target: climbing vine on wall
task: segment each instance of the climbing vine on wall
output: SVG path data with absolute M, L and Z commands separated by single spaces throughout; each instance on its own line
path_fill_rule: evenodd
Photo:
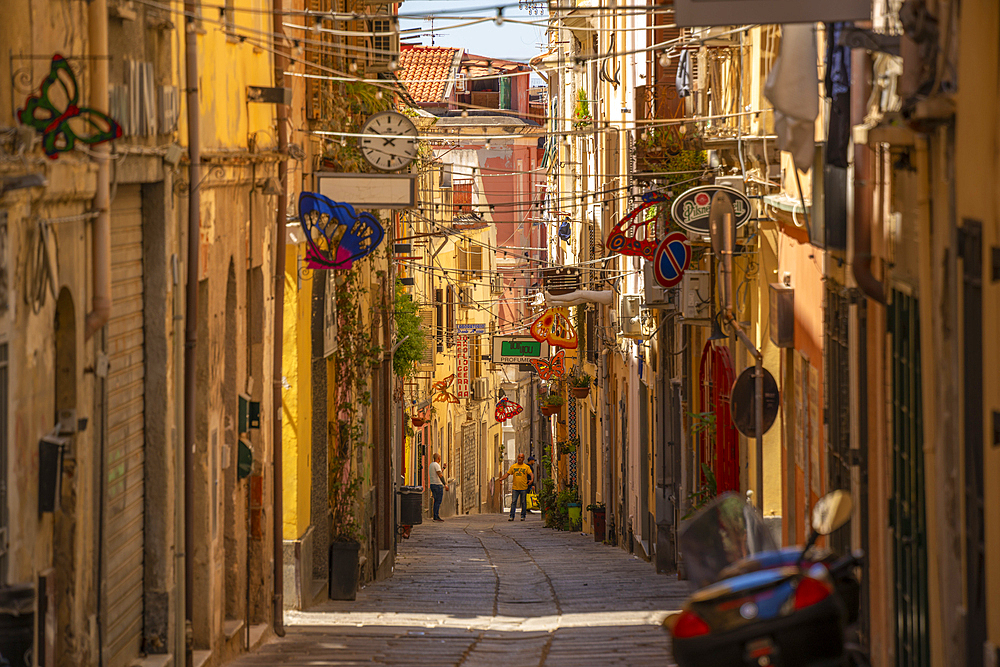
M 372 368 L 379 362 L 381 349 L 372 336 L 372 314 L 364 296 L 368 291 L 360 286 L 361 269 L 356 268 L 339 274 L 336 285 L 336 297 L 338 320 L 338 344 L 333 357 L 334 391 L 332 416 L 337 420 L 330 425 L 329 488 L 332 538 L 337 541 L 357 541 L 359 537 L 358 502 L 361 489 L 361 468 L 364 452 L 368 445 L 364 425 L 367 411 L 371 405 L 371 390 L 369 383 Z

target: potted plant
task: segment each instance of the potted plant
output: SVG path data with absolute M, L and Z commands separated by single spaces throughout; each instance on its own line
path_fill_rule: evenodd
M 606 529 L 606 507 L 604 502 L 598 502 L 588 505 L 586 509 L 592 513 L 592 521 L 594 532 L 594 542 L 603 542 Z
M 559 412 L 564 403 L 564 399 L 561 393 L 552 393 L 550 394 L 543 394 L 539 396 L 540 406 L 541 413 L 547 417 L 551 416 Z
M 589 103 L 586 93 L 583 89 L 578 89 L 576 101 L 573 114 L 573 125 L 574 129 L 581 129 L 590 126 L 593 120 L 590 110 Z
M 423 427 L 427 421 L 423 417 L 418 415 L 414 415 L 411 419 L 413 426 L 417 428 Z
M 588 396 L 592 379 L 590 375 L 584 372 L 570 376 L 569 380 L 570 386 L 570 390 L 574 397 L 578 399 L 583 399 Z

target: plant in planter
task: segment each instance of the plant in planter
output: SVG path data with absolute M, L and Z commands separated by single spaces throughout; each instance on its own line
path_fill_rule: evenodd
M 371 337 L 371 327 L 365 319 L 359 300 L 364 291 L 359 284 L 359 270 L 349 270 L 338 276 L 336 295 L 338 326 L 338 344 L 333 359 L 334 404 L 328 429 L 329 454 L 328 459 L 328 485 L 330 529 L 331 533 L 329 594 L 332 599 L 355 600 L 359 579 L 359 562 L 362 531 L 358 519 L 362 483 L 358 474 L 366 447 L 364 424 L 371 401 L 368 370 L 379 356 L 381 349 Z
M 591 125 L 593 121 L 589 106 L 589 101 L 586 96 L 586 92 L 582 89 L 578 89 L 576 101 L 573 114 L 573 125 L 574 129 L 579 129 L 587 127 Z
M 577 436 L 568 440 L 560 441 L 557 444 L 557 449 L 559 456 L 570 454 L 577 451 L 581 442 Z
M 565 401 L 562 393 L 557 391 L 553 393 L 540 394 L 538 397 L 541 411 L 543 415 L 548 416 L 558 413 Z
M 590 504 L 585 508 L 592 513 L 592 521 L 594 532 L 594 540 L 597 542 L 603 542 L 606 530 L 606 506 L 604 502 L 599 502 Z
M 569 380 L 570 390 L 574 397 L 581 399 L 586 398 L 589 394 L 592 377 L 584 371 L 570 376 Z

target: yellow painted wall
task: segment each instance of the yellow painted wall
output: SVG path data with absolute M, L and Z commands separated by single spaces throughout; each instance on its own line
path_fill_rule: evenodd
M 1000 196 L 996 186 L 1000 173 L 997 169 L 997 114 L 1000 109 L 1000 92 L 997 85 L 997 34 L 1000 27 L 1000 11 L 996 2 L 982 1 L 962 4 L 958 106 L 956 132 L 955 185 L 958 220 L 968 218 L 980 221 L 983 226 L 982 334 L 983 338 L 983 461 L 973 464 L 983 467 L 986 557 L 986 633 L 994 647 L 1000 646 L 1000 560 L 995 555 L 1000 549 L 1000 448 L 995 446 L 996 414 L 1000 414 L 1000 377 L 996 371 L 1000 363 L 1000 354 L 995 343 L 997 329 L 1000 325 L 1000 282 L 990 279 L 995 268 L 991 251 L 1000 245 Z M 966 369 L 966 373 L 974 373 L 978 369 Z
M 286 253 L 284 315 L 282 412 L 283 530 L 284 539 L 299 539 L 310 525 L 311 509 L 310 491 L 312 477 L 311 473 L 312 391 L 311 364 L 312 272 L 305 272 L 301 282 L 298 276 L 299 258 L 304 256 L 304 246 L 288 245 Z

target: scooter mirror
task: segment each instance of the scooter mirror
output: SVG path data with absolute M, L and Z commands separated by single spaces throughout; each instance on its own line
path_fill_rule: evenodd
M 835 490 L 821 498 L 814 504 L 812 516 L 812 527 L 817 534 L 828 535 L 848 522 L 853 508 L 852 498 L 849 492 L 842 490 Z

